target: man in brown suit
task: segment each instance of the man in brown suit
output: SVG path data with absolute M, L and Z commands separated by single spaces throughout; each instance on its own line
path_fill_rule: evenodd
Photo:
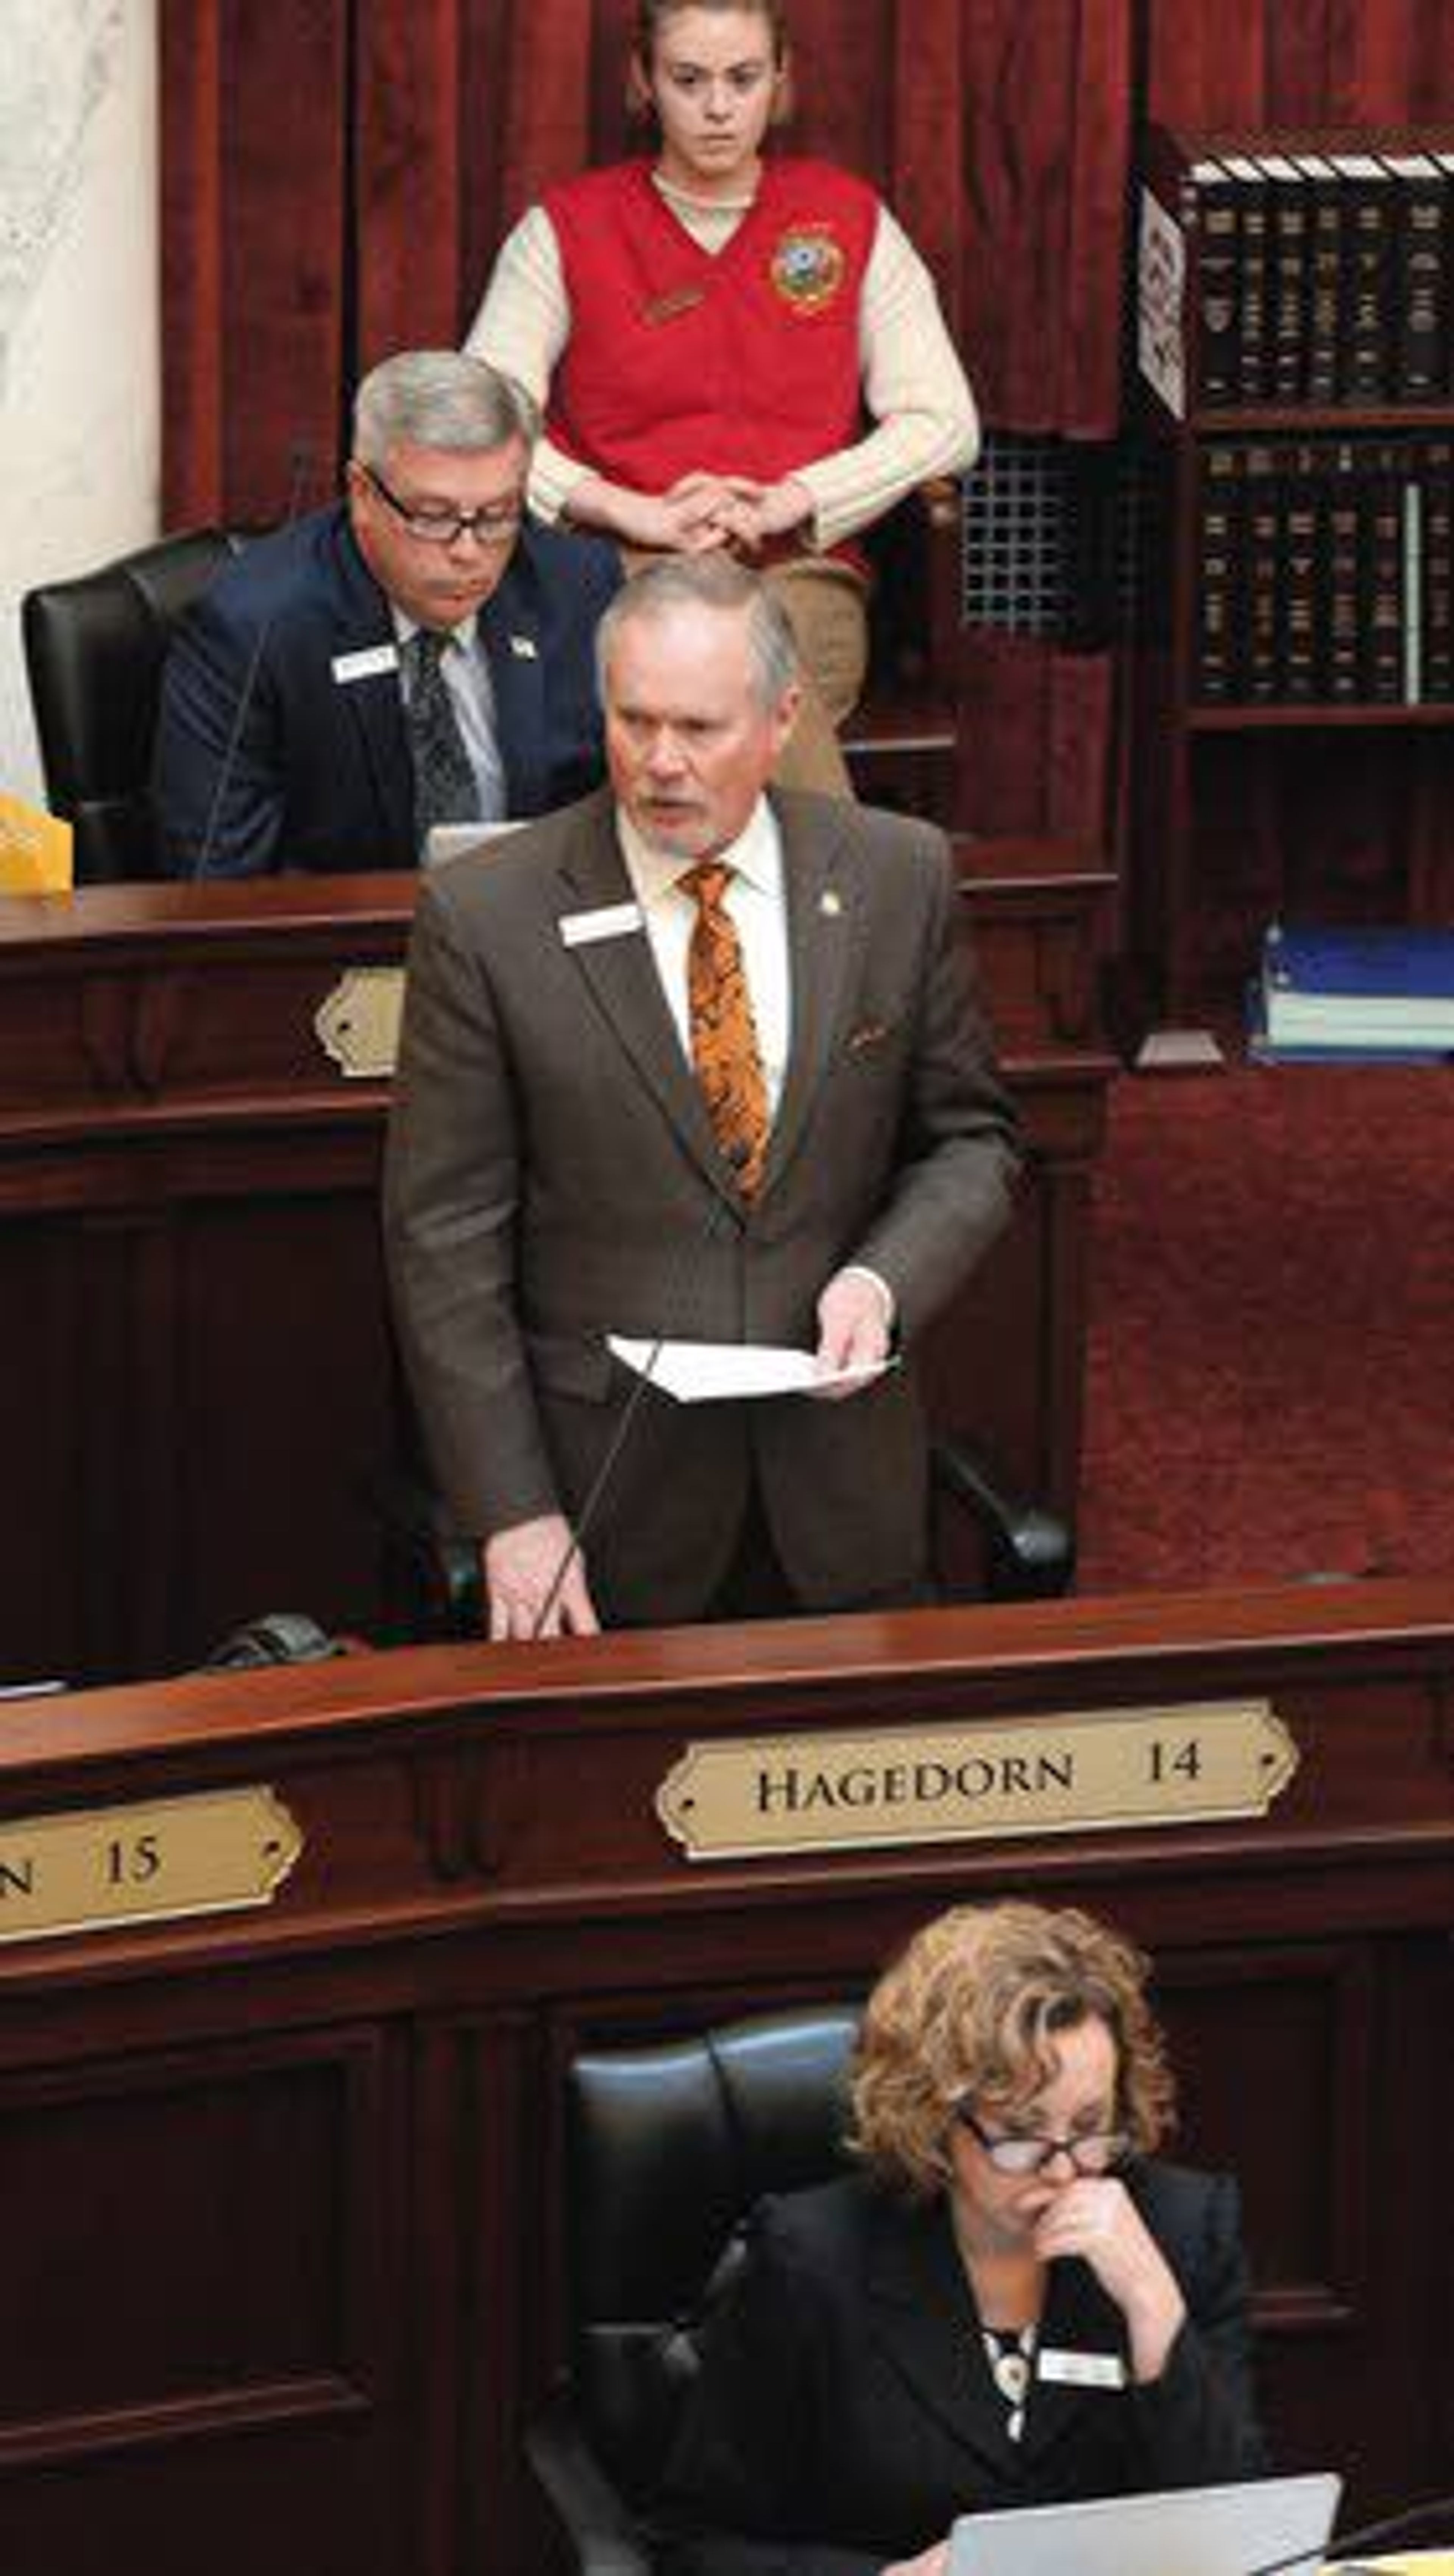
M 388 1158 L 385 1219 L 401 1341 L 434 1472 L 450 1514 L 482 1542 L 492 1635 L 503 1637 L 776 1610 L 868 1607 L 925 1597 L 928 1453 L 910 1370 L 871 1370 L 915 1339 L 1005 1223 L 1015 1168 L 1013 1125 L 967 976 L 947 845 L 935 829 L 836 800 L 767 788 L 798 703 L 791 629 L 754 576 L 714 556 L 663 561 L 627 584 L 601 624 L 599 646 L 612 788 L 433 874 L 420 888 Z M 817 1395 L 683 1405 L 653 1386 L 640 1397 L 577 1557 L 570 1536 L 638 1382 L 608 1350 L 607 1335 L 807 1346 L 837 1382 Z M 715 877 L 737 992 L 706 999 L 705 1017 L 751 1058 L 740 1092 L 760 1132 L 736 1141 L 703 1094 L 700 873 Z

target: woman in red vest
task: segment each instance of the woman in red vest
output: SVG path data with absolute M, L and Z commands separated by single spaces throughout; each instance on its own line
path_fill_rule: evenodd
M 865 571 L 851 539 L 925 478 L 967 466 L 977 449 L 977 415 L 925 266 L 888 210 L 863 181 L 826 163 L 762 156 L 767 129 L 787 112 L 788 36 L 780 0 L 640 0 L 629 94 L 658 127 L 657 156 L 589 173 L 547 192 L 504 243 L 468 345 L 530 390 L 546 412 L 530 488 L 537 515 L 608 533 L 631 554 L 728 548 L 765 567 L 785 599 L 804 658 L 809 700 L 779 772 L 788 781 L 850 793 L 835 730 L 856 703 L 866 661 Z

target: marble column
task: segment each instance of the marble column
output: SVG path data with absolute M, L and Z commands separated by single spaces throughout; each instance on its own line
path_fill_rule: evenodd
M 39 797 L 40 775 L 21 652 L 18 605 L 22 593 L 40 580 L 85 570 L 151 537 L 157 529 L 160 436 L 156 0 L 0 0 L 0 784 Z

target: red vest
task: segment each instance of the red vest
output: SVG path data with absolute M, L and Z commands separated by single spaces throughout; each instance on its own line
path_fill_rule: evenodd
M 553 376 L 547 424 L 550 437 L 567 453 L 632 490 L 662 493 L 692 469 L 733 473 L 770 483 L 861 435 L 859 320 L 862 283 L 876 232 L 879 202 L 866 183 L 829 165 L 808 161 L 767 162 L 754 203 L 721 253 L 703 252 L 666 205 L 643 161 L 592 172 L 547 193 L 544 202 L 558 241 L 571 315 L 571 337 Z

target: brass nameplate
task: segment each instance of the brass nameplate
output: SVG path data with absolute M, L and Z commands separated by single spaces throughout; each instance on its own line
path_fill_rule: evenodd
M 289 1876 L 304 1847 L 297 1821 L 269 1787 L 254 1787 L 185 1796 L 150 1803 L 91 1809 L 0 1824 L 0 1942 L 98 1930 L 119 1923 L 189 1917 L 268 1904 Z
M 404 971 L 401 966 L 349 968 L 319 1006 L 314 1019 L 315 1032 L 326 1054 L 350 1078 L 385 1079 L 393 1074 L 398 1054 L 404 994 Z
M 762 1857 L 783 1853 L 1177 1825 L 1263 1814 L 1295 1775 L 1299 1757 L 1291 1735 L 1266 1701 L 1182 1705 L 1138 1711 L 1094 1711 L 965 1726 L 942 1725 L 690 1744 L 661 1785 L 655 1801 L 660 1822 L 691 1859 Z

